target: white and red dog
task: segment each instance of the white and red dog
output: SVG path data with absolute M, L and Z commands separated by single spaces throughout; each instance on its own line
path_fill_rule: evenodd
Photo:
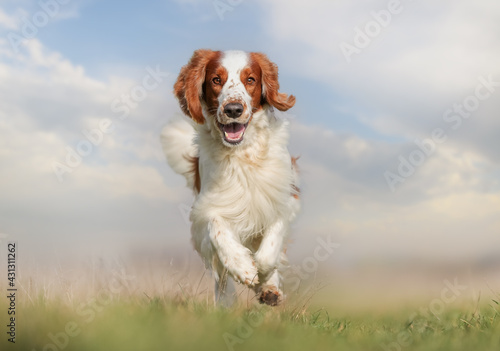
M 194 190 L 195 199 L 190 216 L 192 239 L 195 248 L 205 262 L 206 267 L 213 270 L 216 282 L 216 300 L 226 304 L 233 303 L 234 289 L 227 279 L 228 275 L 251 288 L 259 295 L 259 302 L 275 306 L 283 299 L 282 284 L 279 270 L 286 262 L 284 242 L 288 234 L 290 222 L 294 219 L 300 207 L 298 181 L 295 159 L 291 157 L 287 149 L 288 137 L 288 121 L 274 116 L 273 107 L 283 112 L 295 105 L 295 97 L 279 92 L 278 73 L 277 66 L 263 54 L 238 51 L 226 51 L 196 50 L 186 66 L 182 68 L 173 90 L 184 113 L 195 122 L 190 123 L 186 120 L 172 121 L 162 132 L 162 144 L 169 164 L 176 172 L 185 176 L 189 187 Z

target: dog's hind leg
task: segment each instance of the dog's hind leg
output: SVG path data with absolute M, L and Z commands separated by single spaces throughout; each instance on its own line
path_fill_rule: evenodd
M 231 307 L 235 303 L 236 299 L 236 292 L 232 278 L 229 275 L 227 270 L 218 261 L 217 268 L 217 272 L 215 272 L 215 303 L 220 306 L 227 307 Z

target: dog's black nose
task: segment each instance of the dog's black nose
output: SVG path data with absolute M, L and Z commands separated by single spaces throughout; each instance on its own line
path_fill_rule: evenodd
M 233 118 L 237 118 L 241 116 L 243 112 L 244 109 L 242 104 L 240 103 L 228 103 L 224 108 L 224 112 L 228 117 Z

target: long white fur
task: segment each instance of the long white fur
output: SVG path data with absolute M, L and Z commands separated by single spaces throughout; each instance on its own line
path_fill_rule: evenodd
M 163 147 L 169 164 L 176 172 L 185 175 L 189 186 L 195 182 L 189 174 L 190 166 L 182 155 L 198 156 L 202 191 L 196 194 L 190 217 L 192 239 L 195 249 L 199 252 L 207 267 L 213 270 L 216 280 L 216 298 L 231 299 L 226 292 L 226 272 L 235 279 L 258 291 L 268 286 L 273 286 L 281 292 L 278 267 L 285 260 L 283 245 L 289 230 L 289 224 L 294 218 L 299 209 L 299 201 L 292 194 L 292 184 L 298 187 L 298 177 L 291 163 L 291 158 L 287 149 L 288 139 L 288 122 L 284 119 L 275 117 L 272 108 L 267 106 L 254 114 L 245 132 L 243 143 L 235 147 L 229 147 L 222 142 L 215 115 L 209 117 L 204 109 L 206 121 L 203 125 L 192 125 L 185 121 L 177 121 L 168 125 L 162 132 Z M 240 76 L 236 72 L 242 69 L 246 63 L 243 59 L 244 52 L 226 52 L 223 62 L 231 77 Z M 220 101 L 233 98 L 232 94 L 244 94 L 233 80 L 233 89 L 225 88 L 219 97 Z M 255 251 L 251 241 L 262 237 L 260 247 Z
M 198 150 L 197 146 L 194 142 L 195 132 L 193 122 L 188 122 L 187 118 L 180 115 L 178 115 L 170 121 L 168 125 L 163 129 L 160 138 L 163 151 L 171 168 L 177 173 L 185 176 L 189 188 L 193 189 L 195 180 L 194 179 L 192 171 L 192 165 L 189 159 L 198 156 Z

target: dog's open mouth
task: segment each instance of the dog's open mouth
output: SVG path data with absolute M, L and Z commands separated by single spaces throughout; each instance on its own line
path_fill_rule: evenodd
M 248 124 L 249 123 L 243 124 L 238 123 L 220 124 L 219 122 L 219 126 L 222 132 L 223 132 L 223 136 L 225 141 L 231 144 L 236 144 L 240 143 L 243 139 L 246 128 Z

